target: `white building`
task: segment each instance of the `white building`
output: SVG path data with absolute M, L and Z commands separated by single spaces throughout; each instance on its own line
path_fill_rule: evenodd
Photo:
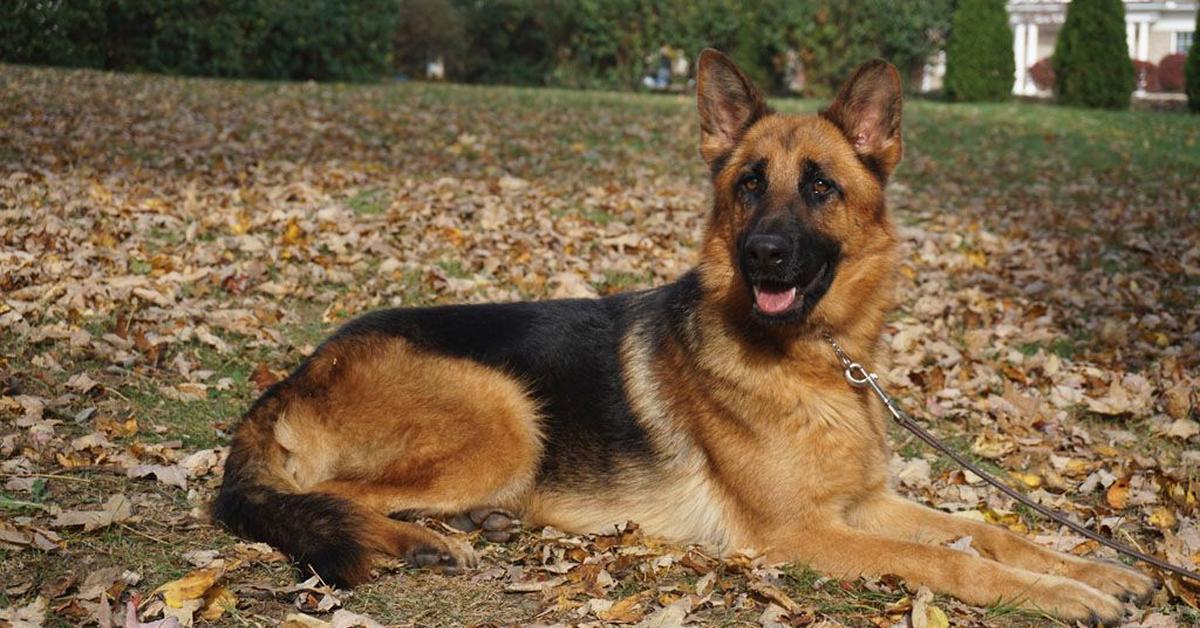
M 1157 64 L 1166 55 L 1178 52 L 1187 52 L 1193 41 L 1198 1 L 1125 0 L 1127 44 L 1132 58 Z M 1014 36 L 1014 52 L 1016 75 L 1013 90 L 1014 94 L 1035 95 L 1039 92 L 1028 72 L 1029 68 L 1042 59 L 1052 55 L 1059 32 L 1065 19 L 1068 0 L 1009 0 L 1007 7 Z
M 1177 52 L 1186 53 L 1195 39 L 1196 14 L 1200 1 L 1124 0 L 1126 15 L 1126 35 L 1131 58 L 1158 64 L 1164 56 Z M 1013 50 L 1016 72 L 1012 93 L 1020 95 L 1041 95 L 1029 74 L 1030 67 L 1053 54 L 1058 35 L 1065 20 L 1068 0 L 1008 0 L 1007 8 L 1014 37 Z M 941 89 L 945 71 L 945 54 L 942 50 L 924 68 L 921 91 L 935 91 Z

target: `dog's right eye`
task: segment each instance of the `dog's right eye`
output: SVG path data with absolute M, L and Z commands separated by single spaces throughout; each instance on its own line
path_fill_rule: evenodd
M 762 185 L 762 180 L 756 175 L 752 175 L 746 177 L 741 180 L 739 186 L 742 191 L 750 193 L 758 192 Z

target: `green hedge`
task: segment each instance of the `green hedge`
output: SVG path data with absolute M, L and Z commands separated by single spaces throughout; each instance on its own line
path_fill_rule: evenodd
M 394 0 L 80 0 L 56 2 L 33 0 L 10 0 L 0 8 L 0 59 L 13 62 L 230 77 L 249 77 L 278 79 L 369 80 L 391 71 L 391 41 L 396 15 Z
M 700 49 L 710 46 L 726 51 L 761 86 L 775 92 L 786 84 L 786 51 L 795 50 L 804 64 L 809 93 L 827 95 L 862 61 L 877 56 L 889 59 L 910 76 L 944 43 L 953 0 L 893 1 L 885 0 L 763 0 L 753 3 L 728 0 L 407 0 L 401 2 L 400 23 L 429 19 L 427 11 L 405 10 L 405 6 L 445 5 L 439 11 L 453 12 L 437 21 L 464 24 L 466 42 L 460 49 L 453 40 L 430 46 L 429 38 L 420 38 L 421 50 L 397 50 L 397 58 L 420 58 L 433 50 L 444 54 L 450 78 L 475 82 L 629 89 L 637 86 L 646 68 L 646 61 L 664 45 L 683 51 L 693 63 Z
M 962 0 L 955 12 L 951 34 L 947 48 L 947 61 L 945 85 L 947 95 L 955 100 L 968 101 L 997 101 L 1007 99 L 1011 94 L 1014 80 L 1013 33 L 1009 26 L 1005 0 Z
M 803 64 L 809 94 L 828 95 L 860 62 L 873 57 L 888 58 L 910 77 L 943 42 L 954 0 L 761 0 L 753 3 L 736 0 L 9 0 L 0 2 L 0 61 L 229 77 L 335 80 L 369 80 L 395 71 L 421 77 L 427 62 L 442 57 L 450 79 L 474 82 L 626 89 L 639 86 L 648 60 L 664 45 L 684 52 L 693 64 L 700 49 L 710 46 L 726 51 L 765 89 L 778 92 L 787 82 L 787 60 L 792 51 Z
M 1066 18 L 1056 44 L 1053 60 L 1055 79 L 1055 90 L 1058 100 L 1064 104 L 1100 108 L 1123 109 L 1129 106 L 1136 79 L 1127 44 L 1124 7 L 1121 0 L 1072 0 L 1068 6 Z

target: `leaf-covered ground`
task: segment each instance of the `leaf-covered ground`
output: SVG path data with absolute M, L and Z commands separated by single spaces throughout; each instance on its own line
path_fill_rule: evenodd
M 240 542 L 208 524 L 203 508 L 218 482 L 230 428 L 256 393 L 286 372 L 341 320 L 375 307 L 609 293 L 669 282 L 693 262 L 707 195 L 706 171 L 696 155 L 697 126 L 690 98 L 410 84 L 363 86 L 229 82 L 0 66 L 0 610 L 0 625 L 150 622 L 164 616 L 231 626 L 274 624 L 291 615 L 296 625 L 461 625 L 632 623 L 754 625 L 1042 625 L 1048 619 L 1001 604 L 984 610 L 912 590 L 889 578 L 842 582 L 742 553 L 719 562 L 699 549 L 663 546 L 629 528 L 585 539 L 548 529 L 526 530 L 508 545 L 471 538 L 485 559 L 477 571 L 451 578 L 386 565 L 375 582 L 347 594 L 305 579 L 266 547 Z M 970 106 L 912 101 L 906 111 L 907 154 L 889 194 L 906 247 L 901 274 L 902 303 L 886 330 L 894 357 L 885 382 L 939 434 L 1041 500 L 1106 533 L 1182 565 L 1200 568 L 1200 118 L 1175 114 L 1089 112 L 1026 104 Z M 900 433 L 892 434 L 900 490 L 926 504 L 989 520 L 1081 556 L 1114 557 L 1112 552 L 1037 519 Z M 1156 627 L 1197 623 L 1197 588 L 1173 581 L 1128 619 Z M 819 103 L 782 102 L 785 111 L 813 111 Z

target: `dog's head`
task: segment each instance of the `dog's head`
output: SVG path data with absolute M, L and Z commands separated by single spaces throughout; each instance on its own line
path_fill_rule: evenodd
M 838 331 L 854 322 L 881 323 L 892 298 L 885 292 L 895 268 L 895 239 L 884 200 L 884 185 L 901 157 L 901 86 L 896 68 L 880 59 L 863 64 L 841 89 L 831 105 L 818 115 L 781 115 L 768 108 L 759 91 L 729 58 L 711 49 L 699 55 L 697 88 L 701 130 L 700 153 L 711 169 L 715 205 L 707 229 L 700 268 L 703 287 L 719 301 L 729 317 L 748 328 L 768 331 L 772 336 L 797 334 L 820 327 Z

